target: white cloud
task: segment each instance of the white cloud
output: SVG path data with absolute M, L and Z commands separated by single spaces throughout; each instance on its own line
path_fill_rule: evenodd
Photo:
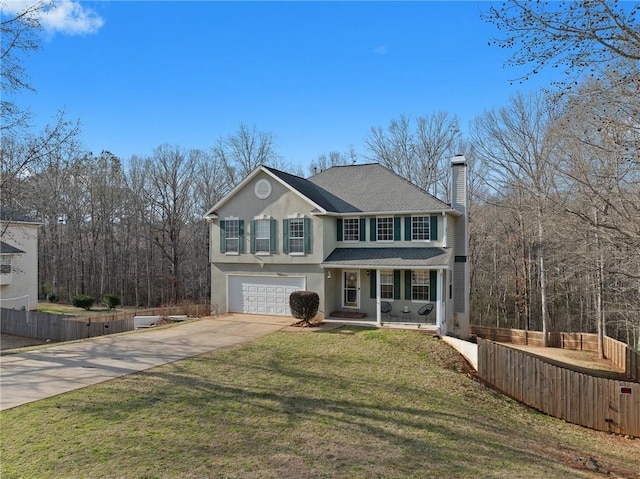
M 49 34 L 59 33 L 73 35 L 95 33 L 103 26 L 104 20 L 94 11 L 81 5 L 80 1 L 70 0 L 54 0 L 52 8 L 48 8 L 39 10 L 41 24 L 45 32 Z M 19 0 L 8 0 L 1 3 L 1 9 L 3 14 L 15 14 L 23 11 L 38 2 L 34 0 L 29 1 Z

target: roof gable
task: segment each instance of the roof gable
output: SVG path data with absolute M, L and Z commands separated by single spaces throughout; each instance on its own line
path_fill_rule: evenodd
M 226 195 L 204 214 L 205 219 L 209 219 L 217 217 L 216 212 L 262 172 L 263 172 L 301 197 L 321 213 L 326 213 L 325 205 L 328 204 L 323 195 L 317 192 L 317 188 L 313 185 L 305 187 L 305 179 L 279 171 L 269 167 L 260 166 L 254 170 L 237 185 Z
M 205 218 L 216 218 L 216 212 L 260 173 L 264 172 L 297 194 L 315 208 L 320 213 L 350 214 L 365 213 L 371 214 L 390 213 L 430 213 L 447 211 L 457 215 L 458 213 L 447 204 L 398 175 L 391 170 L 377 163 L 371 164 L 332 167 L 307 179 L 265 166 L 258 167 L 205 214 Z

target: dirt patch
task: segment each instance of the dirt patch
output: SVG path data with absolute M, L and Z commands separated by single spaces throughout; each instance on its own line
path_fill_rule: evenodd
M 48 343 L 46 340 L 41 340 L 37 339 L 18 336 L 11 335 L 2 333 L 0 336 L 0 351 L 4 351 L 13 349 L 17 349 L 26 347 L 39 345 Z
M 524 345 L 508 344 L 510 347 L 521 350 L 542 358 L 555 365 L 599 377 L 624 380 L 627 379 L 624 371 L 617 368 L 608 360 L 599 358 L 597 352 L 564 349 L 549 347 L 540 347 Z

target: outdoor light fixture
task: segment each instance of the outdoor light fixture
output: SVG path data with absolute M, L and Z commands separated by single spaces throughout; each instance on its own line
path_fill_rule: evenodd
M 331 279 L 331 270 L 327 270 L 327 279 Z

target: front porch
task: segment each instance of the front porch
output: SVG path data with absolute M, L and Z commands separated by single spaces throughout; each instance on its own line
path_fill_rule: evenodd
M 446 333 L 446 309 L 445 281 L 447 277 L 449 253 L 439 248 L 403 248 L 385 249 L 384 254 L 377 248 L 336 250 L 322 263 L 325 273 L 325 320 L 380 327 L 398 327 Z

